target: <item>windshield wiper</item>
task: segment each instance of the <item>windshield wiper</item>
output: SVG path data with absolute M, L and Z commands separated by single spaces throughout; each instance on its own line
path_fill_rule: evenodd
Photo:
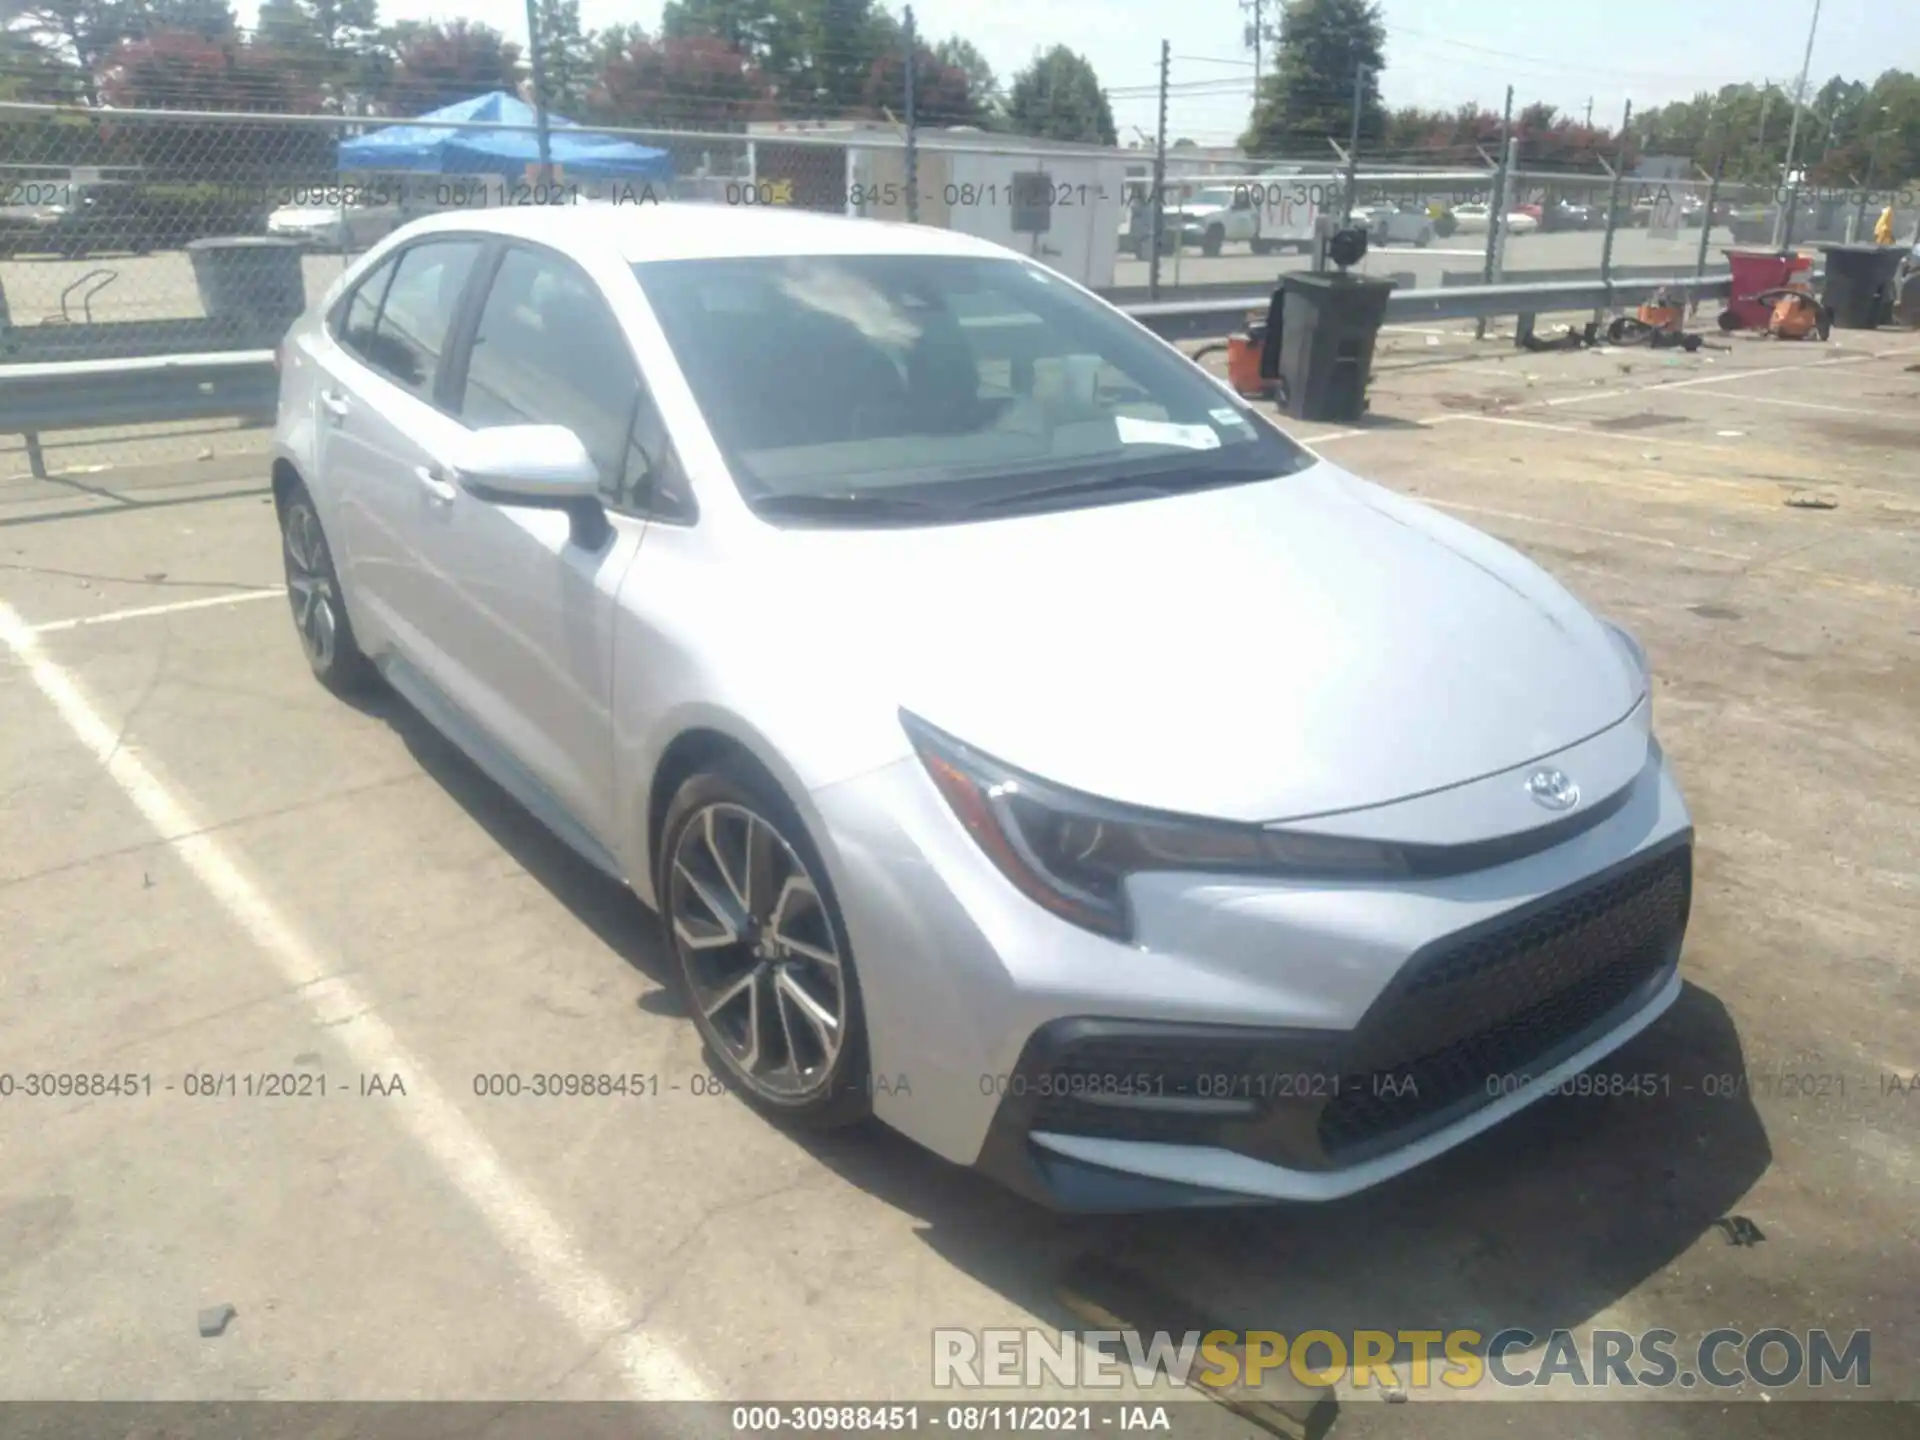
M 766 495 L 754 498 L 750 503 L 756 514 L 769 518 L 857 523 L 866 522 L 918 523 L 954 519 L 958 513 L 952 508 L 913 498 L 874 492 L 849 492 L 841 494 L 821 493 L 790 493 Z

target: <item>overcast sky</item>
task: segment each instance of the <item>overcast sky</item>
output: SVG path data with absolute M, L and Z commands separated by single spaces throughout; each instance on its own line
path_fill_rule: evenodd
M 1617 120 L 1629 96 L 1639 109 L 1728 83 L 1769 78 L 1790 86 L 1799 72 L 1813 0 L 1451 0 L 1445 22 L 1431 0 L 1385 0 L 1388 41 L 1383 87 L 1388 104 L 1453 105 L 1468 99 L 1498 109 L 1507 84 L 1515 86 L 1517 106 L 1540 100 L 1583 116 L 1590 100 L 1597 120 Z M 1123 140 L 1134 126 L 1153 132 L 1159 40 L 1172 39 L 1174 88 L 1169 108 L 1171 134 L 1207 144 L 1232 142 L 1244 124 L 1253 82 L 1251 55 L 1240 43 L 1244 12 L 1238 0 L 918 0 L 914 8 L 921 33 L 934 41 L 956 32 L 974 41 L 1004 80 L 1038 51 L 1062 40 L 1088 56 L 1111 95 Z M 1890 67 L 1920 70 L 1920 0 L 1824 0 L 1813 57 L 1811 86 L 1836 73 L 1868 80 Z M 380 0 L 383 20 L 470 17 L 520 38 L 525 32 L 525 0 Z M 657 30 L 660 0 L 580 0 L 587 27 L 632 20 Z

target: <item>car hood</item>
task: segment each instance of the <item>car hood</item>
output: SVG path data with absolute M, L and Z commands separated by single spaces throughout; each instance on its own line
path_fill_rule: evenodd
M 1175 497 L 973 524 L 909 530 L 783 531 L 773 548 L 793 569 L 783 589 L 814 636 L 831 636 L 849 687 L 896 705 L 1002 762 L 1083 793 L 1168 811 L 1250 821 L 1287 820 L 1376 805 L 1474 780 L 1558 751 L 1626 719 L 1645 687 L 1601 623 L 1537 566 L 1488 536 L 1322 462 L 1302 474 Z

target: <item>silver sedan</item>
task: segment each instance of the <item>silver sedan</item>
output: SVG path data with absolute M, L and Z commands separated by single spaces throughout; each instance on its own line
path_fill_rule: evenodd
M 674 205 L 505 210 L 416 221 L 358 260 L 284 340 L 273 477 L 296 633 L 326 686 L 391 685 L 559 836 L 658 911 L 691 1018 L 738 1095 L 785 1123 L 833 1127 L 875 1115 L 935 1151 L 1062 1209 L 1336 1199 L 1389 1179 L 1506 1117 L 1630 1039 L 1674 1001 L 1691 888 L 1692 824 L 1653 732 L 1651 680 L 1641 648 L 1514 550 L 1319 458 L 1181 354 L 1084 290 L 1021 255 L 951 231 L 813 215 Z

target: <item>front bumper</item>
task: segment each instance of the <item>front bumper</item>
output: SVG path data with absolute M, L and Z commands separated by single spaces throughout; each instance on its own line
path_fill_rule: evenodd
M 1567 839 L 1516 857 L 1491 846 L 1485 869 L 1390 883 L 1263 882 L 1231 877 L 1153 877 L 1135 893 L 1140 933 L 1126 945 L 1061 922 L 1015 892 L 966 835 L 913 760 L 814 794 L 817 823 L 860 971 L 879 1117 L 949 1159 L 978 1167 L 1041 1203 L 1075 1211 L 1337 1199 L 1404 1172 L 1498 1122 L 1649 1025 L 1679 994 L 1677 963 L 1691 905 L 1692 824 L 1657 745 L 1635 775 L 1596 806 L 1597 818 Z M 1449 808 L 1444 829 L 1460 835 L 1485 808 L 1470 794 L 1455 806 L 1444 792 L 1416 803 Z M 1581 773 L 1594 774 L 1599 748 L 1627 742 L 1604 736 L 1583 748 Z
M 1161 1204 L 1333 1199 L 1366 1188 L 1485 1129 L 1607 1054 L 1656 1018 L 1678 995 L 1677 963 L 1691 904 L 1691 835 L 1683 834 L 1565 891 L 1429 945 L 1415 955 L 1352 1031 L 1332 1032 L 1073 1018 L 1052 1022 L 1032 1035 L 1009 1079 L 978 1164 L 1013 1188 L 1045 1203 L 1079 1209 L 1132 1208 L 1156 1190 Z

